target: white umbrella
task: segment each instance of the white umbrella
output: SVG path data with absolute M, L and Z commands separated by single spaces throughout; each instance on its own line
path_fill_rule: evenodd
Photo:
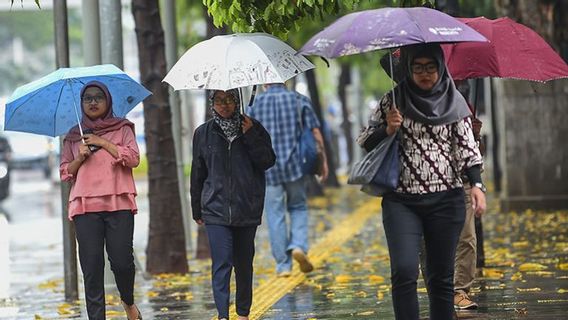
M 281 83 L 305 71 L 315 67 L 312 63 L 283 41 L 271 35 L 264 33 L 242 33 L 236 34 L 217 36 L 199 43 L 190 48 L 175 64 L 163 80 L 171 85 L 175 90 L 186 89 L 197 89 L 226 90 L 254 85 L 272 83 Z

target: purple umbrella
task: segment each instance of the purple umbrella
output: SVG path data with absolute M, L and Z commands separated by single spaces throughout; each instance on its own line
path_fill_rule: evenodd
M 305 55 L 316 55 L 328 58 L 333 58 L 375 50 L 391 48 L 420 43 L 446 43 L 472 41 L 483 42 L 488 41 L 485 37 L 467 25 L 448 15 L 439 11 L 423 7 L 413 8 L 387 8 L 368 10 L 352 13 L 342 17 L 314 36 L 298 51 Z

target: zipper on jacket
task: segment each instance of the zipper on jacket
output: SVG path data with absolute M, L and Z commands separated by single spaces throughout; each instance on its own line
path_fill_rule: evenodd
M 232 222 L 232 191 L 232 175 L 231 156 L 231 149 L 232 143 L 234 140 L 233 138 L 233 141 L 229 141 L 228 150 L 228 164 L 229 184 L 228 190 L 229 192 L 229 226 Z

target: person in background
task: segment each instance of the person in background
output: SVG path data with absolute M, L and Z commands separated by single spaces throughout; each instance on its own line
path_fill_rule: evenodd
M 302 272 L 306 273 L 311 272 L 314 268 L 307 255 L 309 247 L 308 240 L 308 215 L 306 187 L 300 161 L 300 156 L 297 148 L 302 127 L 311 128 L 319 149 L 324 158 L 320 177 L 322 182 L 327 179 L 328 169 L 322 134 L 319 123 L 308 98 L 298 93 L 288 90 L 283 82 L 265 85 L 265 92 L 258 95 L 254 103 L 253 107 L 249 108 L 248 113 L 262 123 L 269 133 L 272 139 L 276 156 L 276 165 L 266 172 L 267 187 L 264 206 L 267 216 L 272 253 L 276 263 L 276 272 L 278 276 L 285 277 L 290 276 L 292 268 L 292 258 L 298 262 Z M 287 221 L 287 213 L 289 217 L 289 225 Z
M 274 165 L 275 157 L 269 134 L 259 122 L 247 116 L 242 116 L 238 107 L 240 103 L 238 90 L 232 89 L 227 91 L 212 91 L 209 100 L 212 106 L 212 119 L 198 127 L 195 131 L 193 139 L 193 154 L 190 189 L 193 218 L 199 225 L 205 225 L 209 240 L 212 262 L 212 288 L 219 319 L 229 320 L 230 288 L 231 273 L 234 268 L 236 279 L 236 309 L 239 320 L 247 320 L 250 312 L 252 301 L 254 242 L 257 226 L 261 224 L 265 191 L 265 171 Z
M 123 305 L 129 320 L 142 319 L 140 312 L 134 302 L 135 269 L 133 251 L 134 214 L 138 211 L 135 200 L 136 192 L 132 171 L 139 163 L 139 152 L 134 133 L 134 124 L 128 120 L 114 117 L 112 109 L 112 98 L 106 86 L 102 83 L 94 81 L 86 84 L 81 91 L 82 118 L 81 123 L 83 130 L 90 133 L 81 135 L 78 125 L 71 129 L 64 139 L 60 165 L 61 180 L 71 183 L 68 207 L 68 217 L 74 222 L 79 249 L 79 260 L 83 274 L 88 318 L 92 320 L 105 320 L 104 269 L 104 249 L 106 249 Z
M 455 263 L 454 286 L 454 305 L 457 310 L 468 310 L 477 308 L 479 305 L 470 298 L 469 293 L 472 285 L 475 279 L 477 260 L 477 241 L 475 223 L 475 217 L 481 217 L 481 213 L 476 214 L 474 210 L 469 192 L 472 186 L 467 176 L 463 176 L 464 186 L 466 193 L 466 215 L 464 225 L 457 245 Z M 473 135 L 475 140 L 478 144 L 482 156 L 484 151 L 481 143 L 480 132 L 483 123 L 473 115 L 471 118 Z M 469 86 L 467 81 L 456 81 L 457 90 L 468 100 L 469 95 Z M 468 104 L 473 114 L 473 108 Z
M 485 210 L 485 199 L 480 172 L 482 159 L 473 136 L 470 112 L 466 102 L 455 86 L 446 69 L 442 49 L 438 44 L 421 44 L 401 48 L 400 61 L 403 75 L 395 88 L 396 98 L 394 103 L 390 92 L 382 98 L 379 106 L 370 117 L 369 126 L 365 128 L 357 139 L 358 144 L 369 151 L 386 137 L 401 131 L 399 154 L 401 169 L 398 187 L 392 192 L 385 194 L 382 201 L 384 227 L 390 254 L 393 304 L 396 320 L 415 320 L 419 318 L 417 287 L 420 249 L 424 240 L 426 251 L 426 281 L 428 289 L 430 309 L 430 319 L 452 319 L 454 312 L 454 289 L 453 284 L 455 251 L 465 218 L 465 195 L 461 178 L 463 174 L 467 175 L 472 186 L 470 193 L 475 212 L 479 214 Z

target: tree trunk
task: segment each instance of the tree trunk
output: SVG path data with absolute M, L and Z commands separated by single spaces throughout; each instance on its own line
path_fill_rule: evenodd
M 553 15 L 553 25 L 554 33 L 553 35 L 554 41 L 557 45 L 558 52 L 564 60 L 564 61 L 568 63 L 568 0 L 558 0 L 555 5 Z
M 168 87 L 162 80 L 166 74 L 166 66 L 164 36 L 159 13 L 158 2 L 151 0 L 132 0 L 132 8 L 136 31 L 138 47 L 140 75 L 142 84 L 154 94 L 144 101 L 145 135 L 147 149 L 148 167 L 150 216 L 147 255 L 147 271 L 152 274 L 163 273 L 186 273 L 188 269 L 180 199 L 175 159 L 174 145 L 171 127 L 171 113 L 169 103 Z
M 323 125 L 323 120 L 322 111 L 316 79 L 315 72 L 312 68 L 305 73 L 312 104 L 314 110 L 321 124 Z M 333 157 L 331 148 L 329 146 L 331 145 L 326 134 L 322 130 L 322 133 L 324 140 L 327 162 L 328 160 L 329 174 L 328 179 L 326 185 L 336 187 L 340 185 L 337 178 L 336 173 L 336 166 Z M 323 194 L 323 190 L 321 190 L 321 186 L 309 186 L 309 192 L 311 188 L 317 194 L 318 188 L 320 194 Z
M 343 63 L 341 66 L 341 71 L 338 83 L 338 95 L 341 103 L 343 118 L 342 127 L 346 140 L 347 146 L 348 160 L 348 164 L 351 164 L 353 160 L 353 152 L 354 144 L 353 146 L 352 128 L 350 120 L 350 114 L 348 106 L 346 89 L 351 82 L 351 68 L 349 64 Z

